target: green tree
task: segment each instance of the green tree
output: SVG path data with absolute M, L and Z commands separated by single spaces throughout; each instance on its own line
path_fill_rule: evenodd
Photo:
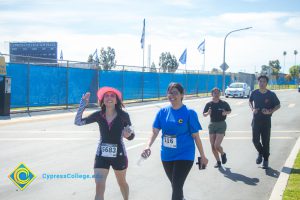
M 295 66 L 297 64 L 296 61 L 296 57 L 298 53 L 298 51 L 296 50 L 294 50 L 295 60 Z
M 86 62 L 90 63 L 94 62 L 93 55 L 91 53 L 88 58 L 88 61 Z
M 290 74 L 286 74 L 285 76 L 285 80 L 290 81 L 292 80 L 292 76 Z
M 295 78 L 299 78 L 300 69 L 300 65 L 295 65 L 291 67 L 290 66 L 289 72 L 291 76 L 291 77 Z
M 261 68 L 261 74 L 263 74 L 269 76 L 270 75 L 272 71 L 270 66 L 266 65 L 262 65 Z
M 115 56 L 115 52 L 114 48 L 109 47 L 108 46 L 106 51 L 104 48 L 101 48 L 100 53 L 99 59 L 100 67 L 101 65 L 104 70 L 109 70 L 115 67 L 116 65 Z
M 156 67 L 154 62 L 153 61 L 150 68 L 150 72 L 157 72 Z
M 283 53 L 284 58 L 284 62 L 283 67 L 285 67 L 285 58 L 287 54 L 287 52 L 285 50 Z
M 278 79 L 279 75 L 280 68 L 281 69 L 279 60 L 272 60 L 274 61 L 269 61 L 269 66 L 271 67 L 272 71 L 272 75 L 275 76 L 276 79 Z
M 222 71 L 216 68 L 212 68 L 211 73 L 221 73 Z
M 176 58 L 175 56 L 170 54 L 170 52 L 165 52 L 161 53 L 161 54 L 159 58 L 159 65 L 161 69 L 162 67 L 163 72 L 174 72 L 178 69 L 179 63 L 178 63 Z

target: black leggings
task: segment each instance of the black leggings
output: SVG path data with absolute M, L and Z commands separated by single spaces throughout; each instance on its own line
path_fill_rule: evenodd
M 183 189 L 184 183 L 188 174 L 191 169 L 193 165 L 193 161 L 187 160 L 178 160 L 174 161 L 162 161 L 164 169 L 172 185 L 172 200 L 182 200 L 183 198 Z

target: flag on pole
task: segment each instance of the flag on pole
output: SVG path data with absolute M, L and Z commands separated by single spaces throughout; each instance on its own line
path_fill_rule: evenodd
M 97 48 L 93 54 L 93 59 L 97 62 L 95 63 L 99 63 L 98 53 L 97 52 Z
M 179 59 L 179 63 L 180 61 L 182 64 L 186 64 L 187 50 L 186 48 L 180 57 Z
M 141 38 L 140 43 L 141 41 L 141 48 L 144 49 L 145 37 L 145 19 L 144 17 L 143 24 L 143 29 Z
M 60 60 L 63 60 L 63 53 L 61 49 L 60 56 Z
M 200 53 L 204 54 L 205 52 L 205 38 L 204 41 L 197 47 L 199 48 L 197 48 Z

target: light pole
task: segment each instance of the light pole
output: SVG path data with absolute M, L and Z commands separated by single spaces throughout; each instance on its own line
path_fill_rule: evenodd
M 226 66 L 225 60 L 225 56 L 226 44 L 226 40 L 227 38 L 231 33 L 244 30 L 250 29 L 253 27 L 245 27 L 247 28 L 238 29 L 231 31 L 228 33 L 226 35 L 224 39 L 224 50 L 223 57 L 222 72 L 223 70 L 222 79 L 222 90 L 224 96 L 225 93 L 225 69 L 226 71 L 225 64 Z

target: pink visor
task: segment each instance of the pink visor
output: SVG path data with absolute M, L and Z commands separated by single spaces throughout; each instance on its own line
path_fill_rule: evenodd
M 99 89 L 97 93 L 97 96 L 100 102 L 102 101 L 104 94 L 108 92 L 112 92 L 116 94 L 120 101 L 122 101 L 122 95 L 120 91 L 114 88 L 110 87 L 103 87 Z

